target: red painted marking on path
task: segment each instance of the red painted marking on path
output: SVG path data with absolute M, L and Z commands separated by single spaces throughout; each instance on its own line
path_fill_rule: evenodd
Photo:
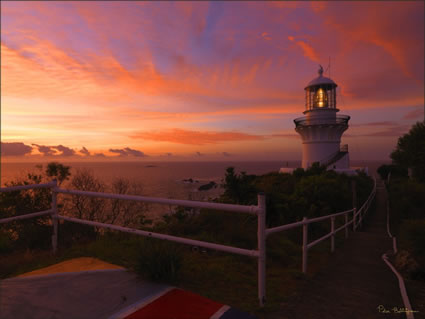
M 224 305 L 187 291 L 177 289 L 173 289 L 159 298 L 148 304 L 142 308 L 124 318 L 127 319 L 208 319 Z

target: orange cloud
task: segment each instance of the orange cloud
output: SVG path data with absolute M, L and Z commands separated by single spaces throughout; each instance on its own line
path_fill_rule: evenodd
M 282 9 L 295 9 L 301 6 L 303 4 L 297 1 L 269 1 L 267 2 L 270 6 L 275 7 Z
M 164 131 L 139 132 L 131 136 L 133 138 L 149 140 L 160 142 L 168 142 L 180 144 L 199 145 L 216 144 L 233 141 L 241 141 L 264 140 L 263 136 L 249 134 L 238 132 L 201 131 L 194 131 L 175 128 Z
M 235 107 L 227 109 L 214 111 L 182 112 L 164 112 L 146 111 L 122 107 L 119 116 L 131 117 L 137 120 L 141 119 L 146 120 L 159 120 L 168 121 L 190 122 L 204 119 L 213 120 L 214 117 L 231 116 L 248 117 L 269 116 L 273 119 L 273 115 L 281 115 L 301 112 L 303 109 L 303 104 L 297 104 L 268 105 L 260 105 L 249 107 Z
M 416 80 L 418 84 L 423 86 L 423 55 L 424 49 L 423 32 L 417 32 L 424 29 L 424 21 L 423 17 L 424 3 L 412 1 L 400 2 L 395 1 L 382 3 L 377 2 L 361 3 L 352 3 L 347 6 L 328 6 L 326 10 L 323 10 L 317 13 L 323 17 L 325 22 L 329 27 L 329 31 L 338 32 L 338 40 L 341 41 L 343 51 L 339 53 L 343 55 L 349 54 L 354 50 L 358 51 L 358 48 L 365 44 L 371 44 L 381 49 L 392 58 L 395 63 L 405 76 Z M 377 51 L 369 48 L 369 52 L 374 53 Z M 377 65 L 386 63 L 381 60 Z M 418 64 L 422 57 L 422 64 Z M 361 17 L 360 22 L 358 17 Z
M 292 36 L 288 36 L 288 39 L 291 41 L 296 43 L 303 51 L 304 56 L 310 59 L 311 61 L 320 63 L 320 60 L 316 51 L 314 50 L 312 46 L 305 42 L 300 40 L 295 42 L 295 38 Z
M 327 3 L 323 1 L 311 1 L 311 8 L 316 12 L 320 12 L 327 8 Z
M 269 33 L 267 32 L 263 32 L 261 35 L 263 39 L 267 40 L 268 41 L 272 39 Z

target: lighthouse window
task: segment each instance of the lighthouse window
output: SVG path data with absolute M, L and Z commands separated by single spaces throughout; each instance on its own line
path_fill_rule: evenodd
M 319 88 L 316 92 L 314 98 L 314 107 L 320 107 L 318 108 L 328 107 L 328 99 L 327 92 L 321 88 Z

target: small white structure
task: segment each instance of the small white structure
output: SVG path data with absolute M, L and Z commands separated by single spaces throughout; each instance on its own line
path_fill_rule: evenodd
M 307 169 L 313 164 L 317 162 L 325 166 L 329 169 L 350 174 L 355 174 L 355 169 L 350 168 L 350 162 L 348 149 L 348 145 L 340 145 L 342 133 L 348 129 L 348 122 L 351 116 L 345 115 L 336 115 L 340 111 L 336 107 L 336 90 L 337 84 L 329 78 L 323 76 L 323 69 L 321 65 L 319 71 L 319 76 L 311 81 L 305 89 L 306 97 L 304 117 L 296 118 L 294 122 L 296 126 L 295 130 L 302 137 L 302 168 Z M 281 168 L 279 172 L 288 173 L 292 172 L 296 168 Z

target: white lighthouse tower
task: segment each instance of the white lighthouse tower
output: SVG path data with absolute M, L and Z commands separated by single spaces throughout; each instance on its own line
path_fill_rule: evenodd
M 302 168 L 306 169 L 317 162 L 329 169 L 350 174 L 356 173 L 354 169 L 350 169 L 350 163 L 348 149 L 348 145 L 340 145 L 342 135 L 348 128 L 349 115 L 336 115 L 340 111 L 336 107 L 336 90 L 337 84 L 329 78 L 323 76 L 323 68 L 320 66 L 318 77 L 309 82 L 305 89 L 305 116 L 295 119 L 296 131 L 301 137 L 302 141 Z M 294 168 L 282 168 L 280 172 L 291 172 Z

